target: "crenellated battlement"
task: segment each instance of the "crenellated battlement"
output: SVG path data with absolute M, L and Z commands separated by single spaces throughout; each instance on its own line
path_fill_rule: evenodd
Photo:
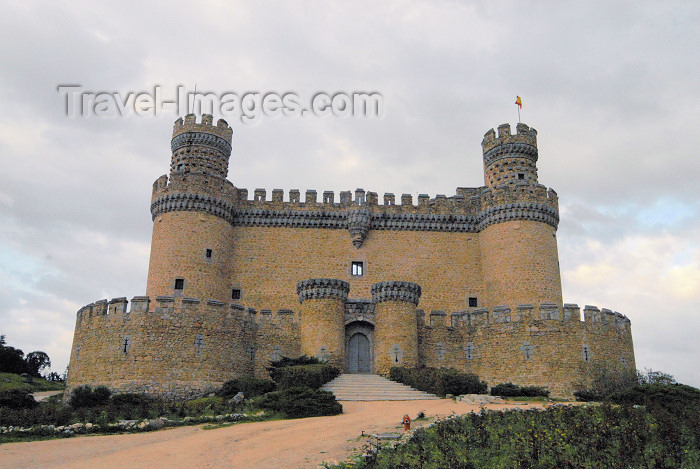
M 556 227 L 558 223 L 558 197 L 555 191 L 540 184 L 533 184 L 525 181 L 513 184 L 504 184 L 497 187 L 459 188 L 452 198 L 439 194 L 433 198 L 421 193 L 415 203 L 411 194 L 403 194 L 397 204 L 394 193 L 385 193 L 381 205 L 377 193 L 357 188 L 354 195 L 349 191 L 342 191 L 337 201 L 333 191 L 324 191 L 322 201 L 318 200 L 316 190 L 307 190 L 303 202 L 300 190 L 292 189 L 286 202 L 284 190 L 274 189 L 270 199 L 265 189 L 255 189 L 250 200 L 247 189 L 236 188 L 231 184 L 202 186 L 201 182 L 193 178 L 186 179 L 172 178 L 169 183 L 165 175 L 155 181 L 151 209 L 152 217 L 172 211 L 194 211 L 207 212 L 228 221 L 235 226 L 286 226 L 290 227 L 348 229 L 360 232 L 373 229 L 392 230 L 477 232 L 493 223 L 518 219 L 540 221 Z
M 149 315 L 163 319 L 173 319 L 177 316 L 192 316 L 202 313 L 242 321 L 249 325 L 291 325 L 298 320 L 298 315 L 291 309 L 257 309 L 236 303 L 225 303 L 214 299 L 202 300 L 198 298 L 165 296 L 158 296 L 153 299 L 147 296 L 134 296 L 129 307 L 129 302 L 126 297 L 115 298 L 111 300 L 102 299 L 84 306 L 77 311 L 76 318 L 76 329 L 84 327 L 96 320 L 100 321 L 100 325 L 104 326 L 106 321 L 113 321 L 122 323 L 135 315 Z
M 425 322 L 426 326 L 435 327 L 450 327 L 454 328 L 467 327 L 490 327 L 498 324 L 517 323 L 528 323 L 534 321 L 556 321 L 566 323 L 582 323 L 587 325 L 598 324 L 602 327 L 614 328 L 623 333 L 631 333 L 631 322 L 625 315 L 605 308 L 599 310 L 596 306 L 585 305 L 583 319 L 580 307 L 576 304 L 565 303 L 562 307 L 555 303 L 541 303 L 539 304 L 521 304 L 513 306 L 504 305 L 490 308 L 482 307 L 453 312 L 448 314 L 443 310 L 434 310 L 427 313 L 428 318 Z M 417 313 L 420 318 L 425 318 L 426 312 L 418 309 Z
M 516 134 L 511 134 L 511 125 L 506 123 L 498 126 L 498 136 L 493 128 L 486 132 L 482 141 L 482 146 L 484 154 L 501 145 L 523 144 L 535 147 L 535 155 L 536 157 L 537 139 L 537 131 L 523 123 L 516 124 Z
M 233 130 L 224 119 L 219 119 L 216 125 L 213 125 L 213 116 L 209 114 L 202 114 L 200 122 L 197 123 L 196 114 L 189 114 L 184 117 L 184 121 L 182 117 L 177 119 L 174 124 L 172 137 L 174 138 L 179 135 L 191 132 L 209 133 L 217 136 L 227 141 L 230 145 L 232 138 Z

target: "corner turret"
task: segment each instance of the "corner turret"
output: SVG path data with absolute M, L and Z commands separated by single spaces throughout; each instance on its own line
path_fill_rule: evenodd
M 170 170 L 171 177 L 182 174 L 197 173 L 222 179 L 226 179 L 229 161 L 232 149 L 231 144 L 233 131 L 225 120 L 219 119 L 215 127 L 213 123 L 213 116 L 208 114 L 202 114 L 201 123 L 196 123 L 196 116 L 192 114 L 187 114 L 184 119 L 180 118 L 175 121 L 171 143 L 172 156 Z
M 492 128 L 486 133 L 482 142 L 484 166 L 484 176 L 486 187 L 493 188 L 506 184 L 521 184 L 525 183 L 534 185 L 538 183 L 536 162 L 538 158 L 537 141 L 537 131 L 520 122 L 516 127 L 517 133 L 512 136 L 510 124 L 503 124 L 498 127 L 498 137 Z

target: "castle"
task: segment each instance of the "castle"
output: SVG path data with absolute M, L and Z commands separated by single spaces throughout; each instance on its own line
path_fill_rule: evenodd
M 78 310 L 67 380 L 68 391 L 81 384 L 106 385 L 116 392 L 141 392 L 179 398 L 209 393 L 226 381 L 242 375 L 265 377 L 270 361 L 304 354 L 321 358 L 350 373 L 387 374 L 391 365 L 447 367 L 473 372 L 492 385 L 504 382 L 548 387 L 554 396 L 567 396 L 588 379 L 594 364 L 635 368 L 630 321 L 620 313 L 588 306 L 563 303 L 556 235 L 559 220 L 557 193 L 538 183 L 536 130 L 519 122 L 513 135 L 508 123 L 486 133 L 482 142 L 485 186 L 474 188 L 458 187 L 454 196 L 383 195 L 359 189 L 338 194 L 307 190 L 302 201 L 300 190 L 273 190 L 269 199 L 264 189 L 255 189 L 252 195 L 227 180 L 232 132 L 226 121 L 204 114 L 200 122 L 191 114 L 174 122 L 170 173 L 154 181 L 151 204 L 153 230 L 146 296 L 98 301 Z

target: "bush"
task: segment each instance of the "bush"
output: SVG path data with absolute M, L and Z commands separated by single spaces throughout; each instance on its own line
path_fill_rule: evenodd
M 590 390 L 579 390 L 572 392 L 577 401 L 587 402 L 596 401 L 600 401 L 603 397 L 598 395 L 594 391 Z
M 304 386 L 300 387 L 294 387 L 274 392 L 268 393 L 256 400 L 256 404 L 261 408 L 285 414 L 288 418 L 300 418 L 318 416 L 336 415 L 342 413 L 342 406 L 331 392 L 314 389 Z
M 509 397 L 549 397 L 549 392 L 546 388 L 538 386 L 521 386 L 510 383 L 501 383 L 491 388 L 490 394 L 494 396 Z
M 243 376 L 236 379 L 225 382 L 222 386 L 216 393 L 217 396 L 228 398 L 235 396 L 238 392 L 242 392 L 246 398 L 256 397 L 275 390 L 276 386 L 274 382 L 270 380 L 256 378 L 248 376 Z
M 589 384 L 583 385 L 579 384 L 579 388 L 573 394 L 577 399 L 589 401 L 594 400 L 599 401 L 614 393 L 623 391 L 638 384 L 640 379 L 644 379 L 643 374 L 639 374 L 636 370 L 625 368 L 621 366 L 609 366 L 611 365 L 596 362 L 588 366 L 586 373 L 591 376 Z
M 516 385 L 512 383 L 501 383 L 492 387 L 489 393 L 494 396 L 511 397 L 521 396 L 520 392 L 521 390 L 520 386 Z
M 106 386 L 98 386 L 93 389 L 88 385 L 81 385 L 72 390 L 69 401 L 69 405 L 74 408 L 83 408 L 94 407 L 108 404 L 111 392 Z
M 270 362 L 270 366 L 267 370 L 271 372 L 271 374 L 273 369 L 286 367 L 291 366 L 303 365 L 318 364 L 322 363 L 320 360 L 314 357 L 310 357 L 305 355 L 303 355 L 297 358 L 282 357 L 280 360 L 276 361 Z
M 390 379 L 407 385 L 419 390 L 442 396 L 449 394 L 455 395 L 470 394 L 485 394 L 487 390 L 487 385 L 485 381 L 480 381 L 476 374 L 463 372 L 450 368 L 441 368 L 439 369 L 427 367 L 414 368 L 400 367 L 392 367 L 390 370 Z
M 9 391 L 0 392 L 0 407 L 6 407 L 12 409 L 27 409 L 35 407 L 38 404 L 30 393 L 20 390 L 13 390 Z
M 126 393 L 113 395 L 109 400 L 110 414 L 126 420 L 154 417 L 158 417 L 163 409 L 163 401 L 157 398 L 145 394 L 137 393 Z
M 277 368 L 270 372 L 272 378 L 280 389 L 284 389 L 296 387 L 303 383 L 303 385 L 314 389 L 318 389 L 324 384 L 339 376 L 340 370 L 332 365 L 318 364 L 295 365 Z
M 179 414 L 182 416 L 188 416 L 211 415 L 226 413 L 230 410 L 227 400 L 221 397 L 214 396 L 212 397 L 202 397 L 182 402 L 179 407 Z

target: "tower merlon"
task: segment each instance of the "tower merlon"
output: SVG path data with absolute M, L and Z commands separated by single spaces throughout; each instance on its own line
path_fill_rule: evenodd
M 218 119 L 216 126 L 213 125 L 213 116 L 209 114 L 202 114 L 201 121 L 200 123 L 196 122 L 196 114 L 187 114 L 184 119 L 179 118 L 175 121 L 172 136 L 173 138 L 181 134 L 189 132 L 204 132 L 214 134 L 224 139 L 230 143 L 232 139 L 233 130 L 228 124 L 226 120 L 222 119 Z
M 498 134 L 496 137 L 496 133 L 493 128 L 486 132 L 482 141 L 482 146 L 484 153 L 496 146 L 508 143 L 523 143 L 537 147 L 537 131 L 534 129 L 523 123 L 518 123 L 516 127 L 516 134 L 511 134 L 511 125 L 506 123 L 498 126 Z

